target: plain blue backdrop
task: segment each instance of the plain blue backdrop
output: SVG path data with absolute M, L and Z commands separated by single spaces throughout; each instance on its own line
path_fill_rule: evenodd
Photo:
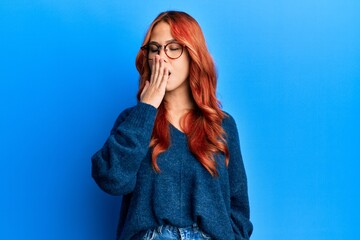
M 103 145 L 116 117 L 123 109 L 136 103 L 138 76 L 134 63 L 136 55 L 148 26 L 158 13 L 165 10 L 183 10 L 195 17 L 202 27 L 210 50 L 215 60 L 219 76 L 218 95 L 224 109 L 232 114 L 237 122 L 245 165 L 248 174 L 252 221 L 254 225 L 253 240 L 295 240 L 312 239 L 321 240 L 360 239 L 358 228 L 360 221 L 359 161 L 360 135 L 360 0 L 293 0 L 188 1 L 42 0 L 1 0 L 0 5 L 0 182 L 1 189 L 0 210 L 0 239 L 35 239 L 39 240 L 78 239 L 104 240 L 114 238 L 117 225 L 121 197 L 113 197 L 102 192 L 91 178 L 91 155 Z

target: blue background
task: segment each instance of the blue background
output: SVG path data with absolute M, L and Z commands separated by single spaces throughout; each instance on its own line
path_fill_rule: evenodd
M 36 0 L 1 0 L 0 5 L 0 179 L 1 188 L 0 211 L 0 239 L 90 239 L 95 240 L 114 239 L 121 199 L 102 193 L 90 177 L 90 156 L 103 145 L 116 117 L 123 109 L 136 103 L 138 76 L 134 63 L 136 55 L 148 26 L 160 11 L 172 9 L 186 11 L 196 18 L 202 27 L 210 50 L 215 60 L 219 74 L 218 95 L 224 109 L 232 114 L 237 121 L 243 155 L 248 176 L 251 216 L 255 228 L 252 240 L 275 239 L 314 239 L 319 240 L 360 239 L 358 228 L 360 221 L 359 159 L 360 113 L 360 0 L 322 0 L 194 1 Z

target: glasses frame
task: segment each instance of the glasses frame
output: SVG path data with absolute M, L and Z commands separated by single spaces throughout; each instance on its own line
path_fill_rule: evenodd
M 164 45 L 161 45 L 157 43 L 153 42 L 142 46 L 141 49 L 143 51 L 145 58 L 146 58 L 149 60 L 154 60 L 149 58 L 148 58 L 149 50 L 149 45 L 156 45 L 158 48 L 157 54 L 160 55 L 161 50 L 164 49 L 164 51 L 167 57 L 174 60 L 175 59 L 177 59 L 181 57 L 184 51 L 185 45 L 183 45 L 177 42 L 170 42 Z M 180 47 L 181 45 L 181 52 L 179 56 L 175 58 L 169 56 L 167 52 L 167 46 L 174 43 L 179 44 Z

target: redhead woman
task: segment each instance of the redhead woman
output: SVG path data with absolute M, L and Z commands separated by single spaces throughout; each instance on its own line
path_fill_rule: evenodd
M 249 239 L 253 228 L 249 218 L 249 206 L 246 175 L 240 149 L 236 124 L 231 115 L 221 110 L 216 94 L 217 77 L 213 60 L 208 51 L 202 31 L 196 20 L 184 12 L 168 11 L 160 14 L 151 24 L 136 59 L 136 66 L 140 75 L 139 91 L 137 95 L 138 103 L 134 106 L 124 110 L 117 119 L 108 138 L 102 148 L 92 156 L 92 176 L 101 189 L 112 195 L 123 195 L 117 239 L 125 240 L 140 239 L 147 240 L 174 239 L 214 239 L 218 240 Z

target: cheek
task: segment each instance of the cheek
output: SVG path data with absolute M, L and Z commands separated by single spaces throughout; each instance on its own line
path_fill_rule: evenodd
M 184 74 L 187 78 L 188 77 L 190 69 L 190 59 L 188 54 L 186 52 L 184 56 L 184 57 L 181 62 L 179 62 L 180 64 L 179 69 L 181 69 L 183 76 Z
M 179 68 L 180 69 L 181 73 L 184 77 L 188 77 L 189 73 L 190 66 L 188 62 L 186 61 L 187 62 L 183 62 Z

